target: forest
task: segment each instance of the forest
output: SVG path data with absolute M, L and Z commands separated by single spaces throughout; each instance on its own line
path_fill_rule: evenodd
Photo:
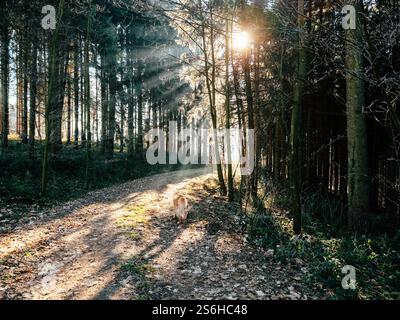
M 74 299 L 165 300 L 173 299 L 258 300 L 400 300 L 400 6 L 396 0 L 2 0 L 0 14 L 0 300 Z

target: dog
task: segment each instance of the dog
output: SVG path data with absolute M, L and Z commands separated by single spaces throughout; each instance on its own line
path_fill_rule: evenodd
M 178 221 L 179 224 L 183 224 L 187 219 L 188 215 L 188 202 L 186 198 L 184 196 L 178 195 L 173 199 L 173 203 L 175 212 L 175 217 Z

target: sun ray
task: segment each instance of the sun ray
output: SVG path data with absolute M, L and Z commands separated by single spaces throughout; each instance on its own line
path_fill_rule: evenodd
M 244 50 L 250 47 L 251 43 L 251 37 L 249 33 L 245 31 L 241 31 L 233 34 L 233 39 L 232 44 L 233 42 L 233 48 L 237 50 Z

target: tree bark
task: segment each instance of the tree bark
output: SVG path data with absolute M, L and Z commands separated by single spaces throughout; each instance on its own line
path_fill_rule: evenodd
M 307 58 L 305 46 L 305 35 L 304 0 L 298 0 L 298 47 L 297 80 L 294 89 L 293 107 L 291 120 L 290 143 L 290 181 L 291 203 L 291 212 L 293 216 L 293 229 L 296 234 L 300 234 L 302 227 L 301 198 L 301 167 L 302 122 L 301 118 L 302 110 L 302 100 L 304 88 L 304 84 L 307 72 L 306 68 Z
M 27 145 L 28 141 L 28 51 L 29 53 L 28 47 L 28 43 L 26 37 L 25 38 L 23 42 L 23 49 L 21 53 L 23 54 L 23 98 L 22 121 L 22 134 L 21 132 L 22 139 L 22 143 Z
M 51 133 L 51 108 L 56 104 L 57 100 L 57 60 L 60 43 L 59 37 L 64 13 L 64 0 L 59 0 L 58 12 L 57 27 L 53 34 L 50 47 L 49 58 L 49 74 L 48 95 L 45 107 L 46 136 L 44 151 L 42 171 L 42 196 L 46 196 L 47 188 L 48 173 L 49 161 L 50 137 Z
M 214 41 L 214 32 L 212 24 L 210 30 L 210 46 L 212 59 L 211 66 L 211 80 L 209 70 L 210 66 L 206 39 L 206 22 L 204 17 L 202 15 L 202 39 L 204 59 L 204 64 L 206 83 L 209 98 L 211 118 L 213 127 L 214 135 L 213 137 L 215 145 L 215 153 L 217 165 L 217 170 L 218 178 L 220 189 L 221 195 L 226 195 L 227 192 L 223 175 L 220 156 L 217 135 L 217 127 L 218 127 L 216 110 L 215 105 L 215 83 L 216 79 L 215 75 L 216 68 L 215 64 Z M 210 10 L 211 22 L 212 20 L 212 3 L 210 3 Z M 199 2 L 200 9 L 202 5 L 201 0 Z
M 72 100 L 71 96 L 72 92 L 71 87 L 71 76 L 69 71 L 69 67 L 68 66 L 67 81 L 67 145 L 70 145 L 71 143 L 71 124 L 72 118 L 71 120 L 72 104 Z
M 37 46 L 34 42 L 32 45 L 31 74 L 30 83 L 30 102 L 29 125 L 29 155 L 32 160 L 34 157 L 35 133 L 35 126 L 36 108 L 37 86 L 37 62 L 38 50 Z
M 84 56 L 84 65 L 85 89 L 84 87 L 85 93 L 85 98 L 86 120 L 87 139 L 86 146 L 86 189 L 89 190 L 89 167 L 91 159 L 92 138 L 91 125 L 91 112 L 90 114 L 91 109 L 90 107 L 91 103 L 90 82 L 90 76 L 89 72 L 90 58 L 89 46 L 90 42 L 91 15 L 91 1 L 89 0 L 89 11 L 87 25 L 87 30 L 85 42 Z
M 139 158 L 142 159 L 143 155 L 143 103 L 142 82 L 142 67 L 140 63 L 139 62 L 138 71 L 137 69 L 138 75 L 136 81 L 136 85 L 137 107 L 137 125 L 138 131 L 136 149 Z
M 77 40 L 75 40 L 74 47 L 74 126 L 75 124 L 74 133 L 74 145 L 78 147 L 79 139 L 79 45 Z
M 348 149 L 348 221 L 350 229 L 357 232 L 366 232 L 368 224 L 367 222 L 369 206 L 369 190 L 370 182 L 368 166 L 367 138 L 366 123 L 364 111 L 365 103 L 365 85 L 362 79 L 364 71 L 364 65 L 362 49 L 360 47 L 363 42 L 361 10 L 362 2 L 358 0 L 349 1 L 356 9 L 357 14 L 356 29 L 352 29 L 346 30 L 346 95 Z
M 107 89 L 106 62 L 106 58 L 104 53 L 103 51 L 100 58 L 101 60 L 101 76 L 100 80 L 101 94 L 101 115 L 102 113 L 101 122 L 101 154 L 105 154 L 107 146 L 108 118 L 108 104 Z
M 111 52 L 109 56 L 109 95 L 110 93 L 108 116 L 108 138 L 107 153 L 110 158 L 113 157 L 114 153 L 115 128 L 116 127 L 115 123 L 116 101 L 117 86 L 116 67 L 116 53 Z
M 9 121 L 9 40 L 9 31 L 6 23 L 2 26 L 1 35 L 1 91 L 2 113 L 2 148 L 8 148 Z
M 229 5 L 227 0 L 225 4 L 226 7 L 225 12 L 226 16 L 225 27 L 225 103 L 226 121 L 225 125 L 227 133 L 226 136 L 227 163 L 227 174 L 228 196 L 228 201 L 231 202 L 234 200 L 234 196 L 233 173 L 232 166 L 231 143 L 231 138 L 230 134 L 231 124 L 231 106 L 230 102 L 231 94 L 230 85 L 229 68 L 230 46 L 230 38 L 229 13 Z

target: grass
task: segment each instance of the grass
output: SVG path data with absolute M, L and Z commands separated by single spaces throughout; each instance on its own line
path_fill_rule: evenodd
M 132 205 L 134 206 L 129 206 L 126 208 L 128 212 L 132 213 L 133 216 L 140 216 L 144 215 L 147 211 L 147 210 L 146 206 L 142 205 Z
M 153 273 L 155 272 L 155 268 L 148 264 L 144 264 L 136 265 L 135 262 L 129 262 L 121 266 L 121 270 L 127 272 L 132 273 L 138 275 L 145 275 L 149 273 Z
M 117 222 L 117 226 L 121 228 L 132 229 L 133 229 L 139 225 L 145 225 L 149 223 L 150 219 L 145 213 L 140 214 L 132 213 L 134 214 L 129 214 L 125 215 L 118 220 Z
M 148 264 L 137 264 L 134 260 L 126 263 L 121 266 L 121 271 L 133 275 L 136 279 L 136 285 L 140 293 L 137 298 L 139 300 L 149 300 L 149 292 L 151 284 L 147 279 L 145 275 L 153 273 L 156 271 L 155 268 Z
M 130 239 L 136 241 L 140 239 L 141 238 L 140 235 L 135 232 L 131 232 L 128 236 Z
M 33 253 L 29 251 L 25 251 L 24 254 L 24 255 L 26 258 L 30 258 L 33 257 L 34 253 Z
M 142 205 L 130 205 L 125 208 L 128 213 L 118 219 L 117 224 L 119 228 L 129 229 L 133 229 L 138 226 L 140 225 L 144 225 L 148 224 L 151 219 L 150 218 L 147 213 L 148 210 L 147 210 L 146 206 Z M 128 235 L 131 239 L 136 240 L 134 239 L 138 237 L 134 232 L 132 232 Z

